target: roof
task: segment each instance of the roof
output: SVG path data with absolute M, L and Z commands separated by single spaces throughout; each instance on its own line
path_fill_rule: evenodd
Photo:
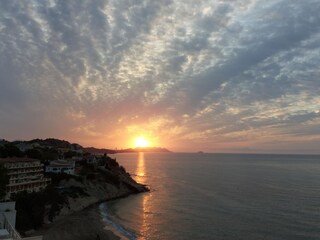
M 51 168 L 71 168 L 69 167 L 73 168 L 73 165 L 69 165 L 71 164 L 67 165 L 47 165 L 46 168 L 50 167 Z
M 62 166 L 66 167 L 67 166 L 72 166 L 73 168 L 74 164 L 74 161 L 60 160 L 54 160 L 56 161 L 51 161 L 49 166 L 52 167 L 58 166 Z
M 41 161 L 37 159 L 25 158 L 20 158 L 15 157 L 11 158 L 0 158 L 0 163 L 14 163 L 29 162 L 37 162 Z

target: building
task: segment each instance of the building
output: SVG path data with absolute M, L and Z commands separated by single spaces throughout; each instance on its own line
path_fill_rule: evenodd
M 28 150 L 32 149 L 38 145 L 36 145 L 31 143 L 23 142 L 17 142 L 16 144 L 15 142 L 15 146 L 19 148 L 20 151 L 24 152 Z
M 21 236 L 15 231 L 16 216 L 15 203 L 16 202 L 1 202 L 0 205 L 0 239 L 16 239 Z
M 51 160 L 50 165 L 47 165 L 45 170 L 48 174 L 50 172 L 53 173 L 57 173 L 59 174 L 64 173 L 74 175 L 75 173 L 75 161 L 61 160 L 55 160 L 57 161 L 52 161 Z
M 83 149 L 81 145 L 77 144 L 71 144 L 70 149 L 71 151 L 81 154 L 83 154 Z
M 95 155 L 90 155 L 86 157 L 85 156 L 85 160 L 87 164 L 96 164 L 97 163 L 97 159 Z
M 41 240 L 44 238 L 41 236 L 37 236 L 26 238 L 22 238 L 15 228 L 16 218 L 15 202 L 0 202 L 0 239 L 9 240 L 18 240 L 22 239 L 29 240 Z
M 7 200 L 11 198 L 11 194 L 20 192 L 25 191 L 30 192 L 36 192 L 41 190 L 45 188 L 51 182 L 51 178 L 44 178 L 44 166 L 40 162 L 40 160 L 27 158 L 0 158 L 0 164 L 4 165 L 8 172 L 7 173 L 9 177 L 9 183 L 6 188 L 6 192 L 7 194 L 5 198 Z

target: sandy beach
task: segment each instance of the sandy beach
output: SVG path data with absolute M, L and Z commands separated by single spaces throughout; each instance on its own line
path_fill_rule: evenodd
M 41 229 L 37 231 L 31 235 L 43 235 L 43 240 L 98 240 L 96 239 L 105 240 L 119 240 L 120 238 L 112 233 L 112 232 L 104 229 L 105 225 L 103 222 L 99 212 L 98 205 L 95 205 L 76 213 L 70 215 L 58 220 L 51 224 L 46 225 Z

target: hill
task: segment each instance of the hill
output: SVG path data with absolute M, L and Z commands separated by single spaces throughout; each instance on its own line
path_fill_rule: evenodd
M 102 149 L 91 147 L 88 148 L 84 148 L 85 150 L 86 151 L 92 154 L 102 154 L 106 153 L 107 154 L 126 153 L 145 152 L 163 153 L 168 152 L 172 152 L 165 148 L 155 147 L 133 148 L 123 149 L 118 150 L 106 149 L 102 148 Z
M 17 157 L 21 156 L 21 154 L 30 152 L 31 148 L 33 150 L 32 154 L 35 154 L 34 151 L 35 149 L 41 153 L 36 153 L 40 156 L 42 152 L 42 160 L 48 155 L 52 154 L 53 150 L 57 153 L 65 153 L 69 152 L 69 156 L 73 153 L 87 153 L 100 155 L 107 154 L 125 153 L 146 152 L 154 152 L 159 153 L 172 152 L 167 149 L 159 147 L 153 147 L 118 149 L 97 148 L 93 147 L 84 147 L 79 144 L 75 143 L 71 143 L 65 140 L 51 138 L 45 139 L 35 139 L 28 141 L 24 141 L 22 140 L 10 142 L 3 140 L 0 141 L 0 155 L 5 158 L 8 154 L 7 148 L 16 153 Z M 53 160 L 51 156 L 50 160 Z M 13 147 L 16 148 L 12 150 Z M 11 154 L 11 156 L 15 154 Z

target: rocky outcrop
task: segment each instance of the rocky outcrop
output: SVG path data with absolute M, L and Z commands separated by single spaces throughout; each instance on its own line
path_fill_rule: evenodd
M 30 193 L 24 192 L 15 195 L 17 213 L 17 230 L 24 232 L 33 229 L 40 229 L 44 224 L 53 222 L 58 219 L 88 207 L 93 204 L 127 196 L 133 194 L 148 191 L 147 187 L 136 182 L 132 178 L 116 160 L 106 156 L 99 156 L 95 162 L 90 164 L 85 161 L 79 162 L 76 167 L 77 175 L 59 174 L 49 173 L 47 177 L 51 177 L 51 183 L 44 191 Z
M 68 194 L 65 203 L 60 210 L 53 220 L 58 219 L 62 217 L 81 210 L 93 204 L 114 199 L 119 198 L 125 197 L 129 195 L 148 191 L 147 187 L 134 181 L 129 174 L 122 169 L 118 168 L 116 172 L 115 169 L 109 170 L 104 167 L 100 167 L 99 169 L 90 175 L 90 178 L 83 179 L 80 181 L 73 178 L 66 180 L 60 181 L 60 190 L 67 192 L 71 190 L 75 192 L 72 194 Z M 49 221 L 46 217 L 45 222 Z

